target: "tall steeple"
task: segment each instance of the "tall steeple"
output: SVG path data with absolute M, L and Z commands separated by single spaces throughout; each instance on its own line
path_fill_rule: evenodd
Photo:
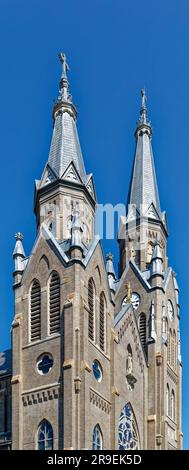
M 85 238 L 89 239 L 93 238 L 94 230 L 94 224 L 93 222 L 96 198 L 95 193 L 95 189 L 92 174 L 86 174 L 83 158 L 76 125 L 77 111 L 71 97 L 67 73 L 69 69 L 65 54 L 61 53 L 59 57 L 62 69 L 59 87 L 59 93 L 53 109 L 54 126 L 48 159 L 42 175 L 41 180 L 36 181 L 35 194 L 34 211 L 37 217 L 37 224 L 39 228 L 42 222 L 48 219 L 48 225 L 59 240 L 66 239 L 70 236 L 70 223 L 72 216 L 72 209 L 78 200 L 84 205 L 79 208 L 80 212 L 86 214 L 87 221 L 81 221 L 84 225 Z M 59 220 L 55 222 L 55 218 L 52 213 L 54 210 Z
M 128 204 L 134 204 L 138 213 L 142 215 L 149 215 L 149 214 L 155 218 L 159 218 L 161 213 L 158 189 L 155 171 L 153 154 L 151 142 L 152 136 L 152 127 L 147 115 L 146 96 L 144 88 L 141 92 L 142 100 L 140 116 L 135 133 L 136 141 L 136 149 L 135 156 L 128 200 Z
M 141 90 L 141 105 L 140 114 L 135 133 L 136 143 L 136 147 L 133 168 L 131 178 L 126 211 L 126 227 L 121 227 L 122 233 L 124 237 L 119 233 L 120 257 L 120 275 L 126 264 L 131 258 L 143 272 L 148 269 L 152 258 L 153 251 L 156 241 L 160 243 L 163 259 L 164 269 L 166 266 L 166 242 L 168 234 L 167 231 L 165 212 L 161 212 L 158 188 L 156 177 L 152 147 L 152 129 L 151 124 L 148 118 L 147 107 L 147 100 L 145 90 Z
M 71 163 L 72 163 L 75 168 L 70 172 L 70 176 L 77 178 L 74 171 L 78 172 L 78 175 L 84 183 L 86 177 L 86 173 L 83 160 L 76 124 L 77 112 L 72 100 L 69 90 L 69 84 L 67 75 L 68 67 L 65 54 L 61 53 L 59 56 L 62 67 L 62 72 L 59 87 L 59 94 L 53 110 L 54 126 L 50 149 L 48 160 L 48 171 L 47 180 L 40 181 L 42 185 L 46 184 L 56 178 L 61 178 L 65 176 L 66 171 Z

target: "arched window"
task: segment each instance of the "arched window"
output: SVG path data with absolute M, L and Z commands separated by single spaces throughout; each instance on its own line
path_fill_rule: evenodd
M 174 332 L 170 331 L 170 364 L 173 369 L 174 367 L 174 356 L 175 352 L 174 343 Z
M 146 351 L 146 315 L 143 313 L 142 312 L 139 318 L 139 332 L 142 345 L 145 351 Z
M 171 396 L 171 414 L 170 414 L 173 421 L 175 421 L 175 394 L 173 390 L 172 389 Z
M 171 360 L 172 352 L 171 354 L 172 348 L 172 333 L 171 328 L 168 333 L 168 362 L 171 366 Z
M 166 392 L 166 410 L 167 416 L 170 416 L 170 393 L 169 386 L 167 383 Z
M 94 427 L 93 432 L 93 438 L 92 449 L 95 450 L 102 450 L 103 446 L 103 442 L 102 433 L 99 425 L 98 424 Z
M 88 335 L 90 339 L 94 341 L 94 334 L 95 316 L 95 287 L 94 282 L 92 278 L 90 278 L 88 284 L 88 306 L 89 310 L 88 325 Z
M 121 450 L 130 450 L 139 449 L 139 437 L 137 425 L 131 405 L 127 403 L 122 410 L 119 421 L 118 436 L 118 449 Z
M 40 424 L 38 430 L 37 445 L 37 449 L 40 450 L 53 450 L 53 430 L 51 425 L 48 421 L 44 419 Z
M 177 349 L 176 336 L 175 329 L 173 332 L 173 354 L 172 352 L 173 356 L 173 366 L 174 370 L 176 368 L 177 360 Z
M 50 279 L 49 288 L 49 331 L 50 335 L 56 333 L 60 331 L 60 278 L 57 272 L 53 272 Z
M 106 346 L 105 348 L 106 338 L 106 306 L 105 297 L 103 292 L 101 292 L 100 297 L 100 326 L 99 324 L 100 330 L 99 335 L 100 347 L 104 352 L 106 348 Z
M 40 284 L 38 280 L 34 279 L 31 287 L 30 296 L 30 340 L 33 341 L 40 340 L 41 338 L 41 291 Z

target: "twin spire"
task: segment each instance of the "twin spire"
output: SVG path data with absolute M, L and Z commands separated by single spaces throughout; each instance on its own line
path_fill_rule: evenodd
M 84 163 L 77 131 L 76 120 L 77 113 L 69 91 L 69 83 L 67 73 L 69 68 L 65 54 L 61 53 L 59 56 L 62 67 L 58 99 L 54 107 L 54 126 L 48 161 L 39 186 L 40 188 L 57 179 L 66 179 L 70 181 L 85 185 L 95 200 L 93 183 L 90 175 L 86 175 Z M 137 211 L 141 214 L 141 206 L 146 215 L 157 219 L 161 218 L 161 213 L 158 189 L 155 171 L 153 155 L 151 143 L 152 131 L 151 125 L 147 113 L 147 100 L 145 90 L 141 90 L 141 106 L 140 115 L 135 133 L 136 139 L 136 149 L 132 175 L 128 200 L 128 204 L 135 205 Z
M 132 205 L 135 207 L 138 214 L 157 219 L 161 218 L 161 213 L 159 195 L 156 177 L 153 154 L 151 142 L 152 132 L 151 124 L 147 115 L 147 108 L 146 104 L 147 100 L 144 88 L 141 92 L 142 101 L 141 105 L 140 116 L 135 133 L 136 141 L 136 148 L 134 162 L 130 184 L 130 188 L 128 198 L 128 205 Z

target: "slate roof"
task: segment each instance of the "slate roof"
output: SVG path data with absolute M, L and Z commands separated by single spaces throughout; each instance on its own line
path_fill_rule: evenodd
M 140 205 L 144 204 L 149 207 L 152 203 L 159 214 L 161 212 L 160 207 L 160 203 L 157 183 L 154 162 L 152 147 L 151 142 L 151 137 L 152 131 L 151 126 L 148 120 L 144 119 L 142 114 L 144 111 L 142 107 L 141 111 L 141 115 L 136 132 L 136 139 L 137 137 L 135 155 L 133 169 L 131 178 L 130 187 L 128 198 L 128 204 L 135 204 L 137 209 L 140 210 Z
M 0 352 L 0 376 L 6 374 L 10 374 L 12 369 L 12 351 L 13 350 L 9 349 L 2 352 Z

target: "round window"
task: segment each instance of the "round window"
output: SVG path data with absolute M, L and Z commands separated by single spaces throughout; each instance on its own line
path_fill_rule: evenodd
M 52 356 L 49 354 L 43 354 L 39 359 L 37 363 L 37 370 L 40 375 L 42 375 L 46 374 L 51 370 L 53 366 L 53 361 L 54 363 Z
M 102 368 L 100 364 L 97 360 L 94 360 L 93 363 L 93 367 L 92 365 L 93 371 L 93 372 L 95 379 L 99 382 L 101 382 L 102 378 Z

